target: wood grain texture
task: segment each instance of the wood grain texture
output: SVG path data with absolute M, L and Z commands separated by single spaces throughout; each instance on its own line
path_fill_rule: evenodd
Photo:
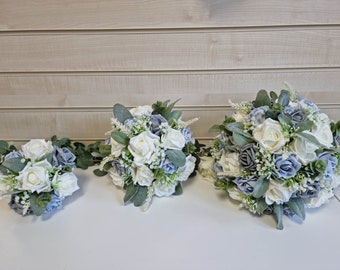
M 90 34 L 68 35 L 0 35 L 0 72 L 59 71 L 122 71 L 197 70 L 214 70 L 225 69 L 229 70 L 242 69 L 281 68 L 314 67 L 340 67 L 340 27 L 331 30 L 269 31 L 222 31 L 214 32 L 208 31 L 194 32 L 135 34 Z
M 153 1 L 149 0 L 88 0 L 84 1 L 74 0 L 65 1 L 61 0 L 1 0 L 0 5 L 0 30 L 49 30 L 72 29 L 143 29 L 166 28 L 186 28 L 219 27 L 258 26 L 279 25 L 303 25 L 336 24 L 340 23 L 340 6 L 338 0 L 301 0 L 297 1 L 277 0 L 262 1 L 244 0 L 182 0 L 178 1 L 164 0 Z
M 253 99 L 257 91 L 261 89 L 278 91 L 283 88 L 285 80 L 304 97 L 324 104 L 328 104 L 340 101 L 340 69 L 299 70 L 273 70 L 234 72 L 186 72 L 164 73 L 84 73 L 72 74 L 68 73 L 62 74 L 54 73 L 18 74 L 0 74 L 0 108 L 53 107 L 57 108 L 70 107 L 109 107 L 118 102 L 130 106 L 147 104 L 153 101 L 170 99 L 172 100 L 181 99 L 178 104 L 182 106 L 200 106 L 227 105 L 230 98 L 235 102 Z

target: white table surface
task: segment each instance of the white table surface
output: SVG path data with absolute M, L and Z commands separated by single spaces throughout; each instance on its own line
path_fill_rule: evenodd
M 340 204 L 335 198 L 326 205 L 312 211 L 307 211 L 306 219 L 302 225 L 284 217 L 284 230 L 280 231 L 275 228 L 275 222 L 272 216 L 259 217 L 250 215 L 247 210 L 240 210 L 238 205 L 228 200 L 224 192 L 215 190 L 212 184 L 197 176 L 185 183 L 184 192 L 181 196 L 166 198 L 154 198 L 151 206 L 146 213 L 131 205 L 123 206 L 122 202 L 124 193 L 113 185 L 108 177 L 97 177 L 92 174 L 92 169 L 85 171 L 76 169 L 81 189 L 64 201 L 64 208 L 50 217 L 22 217 L 9 208 L 6 199 L 0 200 L 0 269 L 5 270 L 46 269 L 50 270 L 125 269 L 228 269 L 232 270 L 243 269 L 328 269 L 340 269 L 340 230 Z

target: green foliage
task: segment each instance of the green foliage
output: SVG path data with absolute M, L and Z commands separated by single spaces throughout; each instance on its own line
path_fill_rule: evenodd
M 95 169 L 93 172 L 96 176 L 101 177 L 107 175 L 107 172 L 105 171 L 103 171 L 99 169 Z
M 124 123 L 126 119 L 133 118 L 132 114 L 129 111 L 124 105 L 118 103 L 113 106 L 113 112 L 114 116 L 119 122 Z
M 15 146 L 13 145 L 9 145 L 9 143 L 5 141 L 1 140 L 0 141 L 0 155 L 5 155 L 13 151 L 16 151 L 17 150 Z
M 303 201 L 303 199 L 299 198 L 291 198 L 287 203 L 290 209 L 299 217 L 303 220 L 305 219 L 305 205 Z
M 260 215 L 262 215 L 267 208 L 268 207 L 266 203 L 264 198 L 258 198 L 256 202 L 256 213 Z
M 269 180 L 266 178 L 259 178 L 254 187 L 254 189 L 252 195 L 253 197 L 258 198 L 262 197 L 266 192 L 268 190 L 269 184 Z
M 271 104 L 271 100 L 266 90 L 260 90 L 257 94 L 256 98 L 254 102 L 254 107 L 257 108 L 263 106 L 270 106 Z
M 253 139 L 251 134 L 245 131 L 244 132 L 244 127 L 243 123 L 237 122 L 232 122 L 226 126 L 226 129 L 231 132 L 232 132 L 232 137 L 236 144 L 241 147 L 249 143 L 253 142 Z
M 138 207 L 143 205 L 145 203 L 148 193 L 148 187 L 144 186 L 139 186 L 138 190 L 130 201 L 133 201 L 134 205 L 134 206 Z
M 13 158 L 6 160 L 0 165 L 3 167 L 16 174 L 17 174 L 25 167 L 27 163 L 25 162 L 21 162 L 22 159 L 20 158 Z
M 181 150 L 169 149 L 165 151 L 165 153 L 168 158 L 176 167 L 180 167 L 184 166 L 186 161 L 186 157 L 184 153 Z
M 177 120 L 180 116 L 179 111 L 172 112 L 173 109 L 175 104 L 179 101 L 179 99 L 174 102 L 169 104 L 170 100 L 167 100 L 163 102 L 159 101 L 155 102 L 157 103 L 152 104 L 152 110 L 153 108 L 152 114 L 157 115 L 155 114 L 159 114 L 163 116 L 169 123 L 171 126 L 171 122 L 175 119 Z
M 274 203 L 273 207 L 273 211 L 275 215 L 277 222 L 277 229 L 282 230 L 283 228 L 283 219 L 282 221 L 283 215 L 283 208 L 282 204 L 280 204 Z
M 174 191 L 173 195 L 177 196 L 182 194 L 183 192 L 183 188 L 181 182 L 178 182 L 177 187 L 176 185 L 175 192 Z
M 279 102 L 282 106 L 287 107 L 290 101 L 290 92 L 287 90 L 281 90 L 280 94 L 278 98 L 278 104 Z
M 30 206 L 34 214 L 38 216 L 42 215 L 45 211 L 47 205 L 52 199 L 51 193 L 43 192 L 39 194 L 35 193 L 32 193 L 30 196 Z
M 126 144 L 127 146 L 129 142 L 129 138 L 124 132 L 118 131 L 113 131 L 111 134 L 111 138 L 115 140 L 117 142 L 121 144 L 126 146 Z
M 135 185 L 132 183 L 126 187 L 126 192 L 124 198 L 124 202 L 125 204 L 129 202 L 132 202 L 134 197 L 137 193 L 138 191 L 140 186 L 139 185 Z

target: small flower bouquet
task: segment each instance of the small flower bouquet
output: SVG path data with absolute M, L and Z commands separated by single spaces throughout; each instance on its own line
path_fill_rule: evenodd
M 49 213 L 61 208 L 64 198 L 71 195 L 78 189 L 77 178 L 73 172 L 75 165 L 76 157 L 72 152 L 70 148 L 64 145 L 69 145 L 69 140 L 65 139 L 57 142 L 54 136 L 54 141 L 46 141 L 42 139 L 33 139 L 21 146 L 21 151 L 18 151 L 14 146 L 10 145 L 5 141 L 0 141 L 0 198 L 6 195 L 10 195 L 10 207 L 23 216 L 31 214 L 39 216 L 45 213 Z
M 151 106 L 141 106 L 129 110 L 121 104 L 115 104 L 113 108 L 112 129 L 109 133 L 111 135 L 107 145 L 100 147 L 100 153 L 93 153 L 94 156 L 99 156 L 103 157 L 99 167 L 94 173 L 99 176 L 109 173 L 115 185 L 122 188 L 126 191 L 124 199 L 124 203 L 132 202 L 136 207 L 141 206 L 147 209 L 154 194 L 159 197 L 166 196 L 182 194 L 182 182 L 187 180 L 189 176 L 193 175 L 198 165 L 199 160 L 196 154 L 199 144 L 193 137 L 188 125 L 197 120 L 195 119 L 187 122 L 181 121 L 181 111 L 173 109 L 175 102 L 170 104 L 169 101 L 155 103 Z
M 294 90 L 281 90 L 279 95 L 263 90 L 259 91 L 254 101 L 231 105 L 236 111 L 232 117 L 226 117 L 222 125 L 214 126 L 212 130 L 220 132 L 209 151 L 212 157 L 209 164 L 213 164 L 215 173 L 215 186 L 222 190 L 226 190 L 232 199 L 240 201 L 242 206 L 255 214 L 272 214 L 276 217 L 278 229 L 283 229 L 282 217 L 285 215 L 303 220 L 305 216 L 305 208 L 312 208 L 319 207 L 334 196 L 333 190 L 340 184 L 340 166 L 339 162 L 340 155 L 337 149 L 339 145 L 340 123 L 332 123 L 326 114 L 320 112 L 317 106 L 310 101 L 298 97 Z M 210 172 L 205 165 L 203 172 Z

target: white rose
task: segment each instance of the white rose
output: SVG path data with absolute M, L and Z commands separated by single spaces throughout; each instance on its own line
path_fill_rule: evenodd
M 332 147 L 333 140 L 333 136 L 332 132 L 330 128 L 330 125 L 327 120 L 327 122 L 323 122 L 317 123 L 316 124 L 312 131 L 312 133 L 314 136 L 319 142 L 321 144 L 327 147 Z
M 113 155 L 115 157 L 119 157 L 121 154 L 122 150 L 124 147 L 125 146 L 119 143 L 115 140 L 111 138 L 110 142 L 111 146 L 111 155 Z
M 301 162 L 305 165 L 308 163 L 317 159 L 317 156 L 315 152 L 318 148 L 318 146 L 317 146 L 308 140 L 302 137 L 296 137 L 289 147 L 291 151 L 295 153 Z
M 52 141 L 46 141 L 42 139 L 32 139 L 27 143 L 23 145 L 22 144 L 22 149 L 23 153 L 26 158 L 29 158 L 33 161 L 37 160 L 41 160 L 42 158 L 47 157 L 45 156 L 53 151 Z
M 159 145 L 159 137 L 153 134 L 149 131 L 145 131 L 136 136 L 131 138 L 130 141 L 128 148 L 134 158 L 134 162 L 137 166 L 145 164 L 150 164 L 153 160 L 155 157 L 156 152 Z
M 190 155 L 186 157 L 186 162 L 184 166 L 178 168 L 177 173 L 180 173 L 179 177 L 175 179 L 178 181 L 186 181 L 194 170 L 195 168 L 195 166 L 196 158 Z
M 139 165 L 141 166 L 137 166 L 133 171 L 133 177 L 134 183 L 137 183 L 142 186 L 150 186 L 152 183 L 154 179 L 154 175 L 152 171 L 146 166 L 144 165 Z
M 152 111 L 152 107 L 148 105 L 144 106 L 139 106 L 135 108 L 130 109 L 130 112 L 133 116 L 138 117 L 144 115 L 150 115 Z
M 229 189 L 228 188 L 228 193 L 230 197 L 234 200 L 238 201 L 242 201 L 242 198 L 243 194 L 238 188 L 234 187 Z
M 237 153 L 233 152 L 234 153 L 230 153 L 224 154 L 222 155 L 220 160 L 217 163 L 222 167 L 223 171 L 221 172 L 217 172 L 217 175 L 220 176 L 235 176 L 235 177 L 240 175 L 240 167 L 238 157 L 239 156 Z
M 279 122 L 272 119 L 268 118 L 263 123 L 253 129 L 253 136 L 256 141 L 260 144 L 260 146 L 267 150 L 271 152 L 276 152 L 280 150 L 285 145 L 286 141 L 287 141 L 282 132 L 282 128 Z
M 214 182 L 215 176 L 216 178 L 216 173 L 214 169 L 214 164 L 215 162 L 213 157 L 201 157 L 201 160 L 199 164 L 199 169 L 198 169 L 203 178 L 212 179 Z
M 319 207 L 328 201 L 334 195 L 332 191 L 330 190 L 322 189 L 318 194 L 318 195 L 319 196 L 306 199 L 304 199 L 305 204 L 307 208 L 315 208 Z
M 119 187 L 123 187 L 124 186 L 124 182 L 122 178 L 119 174 L 115 168 L 112 168 L 110 171 L 110 176 L 112 179 L 113 184 Z
M 17 179 L 21 184 L 21 188 L 19 189 L 26 190 L 27 190 L 31 192 L 37 192 L 37 193 L 50 191 L 51 189 L 49 178 L 49 171 L 52 167 L 50 163 L 46 160 L 44 160 L 33 164 L 29 162 L 21 172 L 19 172 L 19 177 L 18 175 Z
M 285 185 L 285 184 L 275 180 L 270 180 L 269 185 L 269 187 L 265 194 L 265 200 L 268 205 L 275 203 L 279 204 L 283 204 L 284 202 L 288 202 L 293 192 L 293 190 Z
M 154 192 L 156 196 L 161 197 L 166 196 L 170 196 L 174 193 L 178 182 L 176 181 L 175 181 L 171 184 L 165 184 L 160 181 L 155 181 L 153 186 L 154 188 Z
M 185 139 L 182 133 L 178 130 L 176 130 L 172 128 L 168 128 L 162 136 L 162 141 L 164 145 L 165 149 L 173 149 L 182 150 L 185 145 Z
M 70 173 L 65 173 L 61 175 L 55 175 L 55 176 L 52 182 L 56 195 L 60 197 L 64 197 L 72 195 L 75 191 L 79 189 L 79 187 L 77 183 L 77 178 L 74 173 L 68 172 Z

